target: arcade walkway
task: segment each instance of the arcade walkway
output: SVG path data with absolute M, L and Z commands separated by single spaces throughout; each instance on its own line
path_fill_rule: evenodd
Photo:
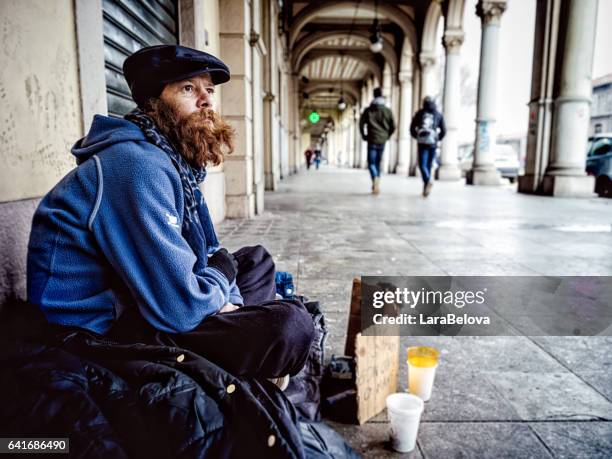
M 251 220 L 227 220 L 220 225 L 221 241 L 231 249 L 250 244 L 263 244 L 275 255 L 278 270 L 287 270 L 297 275 L 297 292 L 322 302 L 330 330 L 327 355 L 343 353 L 352 277 L 362 275 L 612 275 L 612 201 L 602 199 L 578 200 L 519 194 L 509 185 L 495 188 L 466 186 L 459 182 L 436 182 L 431 197 L 422 199 L 419 179 L 394 176 L 383 176 L 381 196 L 369 195 L 369 178 L 365 170 L 324 169 L 304 171 L 283 181 L 278 192 L 266 194 L 266 212 Z M 419 451 L 411 457 L 611 457 L 612 449 L 612 338 L 445 337 L 420 339 L 402 338 L 402 350 L 408 345 L 432 343 L 443 350 L 433 398 L 427 403 L 419 436 Z M 386 449 L 386 417 L 384 413 L 362 427 L 333 425 L 360 451 L 370 457 L 400 457 Z M 406 364 L 401 362 L 400 389 L 406 388 Z

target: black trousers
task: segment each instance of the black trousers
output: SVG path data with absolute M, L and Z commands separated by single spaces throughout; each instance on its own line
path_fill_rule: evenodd
M 308 356 L 314 332 L 314 328 L 311 316 L 299 301 L 275 300 L 275 268 L 271 255 L 261 246 L 243 247 L 234 254 L 239 264 L 237 282 L 244 300 L 244 306 L 235 311 L 210 316 L 205 319 L 192 331 L 180 334 L 173 334 L 155 330 L 142 316 L 136 307 L 126 310 L 106 336 L 120 342 L 139 342 L 177 346 L 199 354 L 237 376 L 264 377 L 279 377 L 287 374 L 294 375 L 300 371 Z

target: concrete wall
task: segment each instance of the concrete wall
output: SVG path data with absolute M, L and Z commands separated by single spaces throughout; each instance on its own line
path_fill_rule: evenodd
M 0 4 L 1 39 L 0 100 L 2 107 L 0 111 L 0 210 L 0 305 L 10 297 L 25 299 L 26 255 L 32 216 L 41 196 L 47 193 L 76 163 L 69 151 L 73 143 L 82 135 L 77 53 L 73 2 L 69 0 L 33 0 L 26 2 L 15 0 L 3 0 Z
M 39 202 L 39 198 L 0 203 L 0 311 L 2 308 L 2 304 L 11 298 L 26 299 L 26 261 L 27 247 L 31 226 L 32 217 Z
M 0 4 L 0 20 L 2 24 L 0 80 L 0 100 L 2 104 L 0 115 L 0 202 L 10 201 L 42 196 L 76 164 L 69 151 L 71 146 L 82 134 L 74 12 L 73 2 L 69 0 L 31 0 L 26 2 L 17 0 L 3 0 Z

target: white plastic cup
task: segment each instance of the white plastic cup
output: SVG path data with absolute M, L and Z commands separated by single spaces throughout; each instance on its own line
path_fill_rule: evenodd
M 409 371 L 409 392 L 419 397 L 424 401 L 428 401 L 431 397 L 437 365 L 430 367 L 420 367 L 409 364 L 408 373 Z
M 396 393 L 389 395 L 386 399 L 387 413 L 390 424 L 390 435 L 391 445 L 394 450 L 404 453 L 412 451 L 415 447 L 421 415 L 424 407 L 424 403 L 422 399 L 412 394 L 404 393 Z
M 424 401 L 428 401 L 431 397 L 435 375 L 438 364 L 439 353 L 436 349 L 428 347 L 412 347 L 408 349 L 408 388 L 410 393 L 419 397 Z

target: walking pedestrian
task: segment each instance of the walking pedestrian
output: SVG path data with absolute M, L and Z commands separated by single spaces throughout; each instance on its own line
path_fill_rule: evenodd
M 304 153 L 306 162 L 307 169 L 311 169 L 310 168 L 312 162 L 313 152 L 309 147 L 308 149 L 306 149 Z
M 314 160 L 316 169 L 318 170 L 320 166 L 322 154 L 321 147 L 320 145 L 317 145 L 314 152 Z
M 418 144 L 418 163 L 423 182 L 423 196 L 427 197 L 430 193 L 433 186 L 433 179 L 431 175 L 432 164 L 436 156 L 438 144 L 444 137 L 446 133 L 446 128 L 443 115 L 437 109 L 434 99 L 429 96 L 424 98 L 422 107 L 414 116 L 412 120 L 410 129 L 412 137 L 416 139 Z
M 369 106 L 365 109 L 360 118 L 359 125 L 362 139 L 368 143 L 367 149 L 368 153 L 368 167 L 372 181 L 372 193 L 376 195 L 380 193 L 380 166 L 384 150 L 385 144 L 395 130 L 395 123 L 393 115 L 390 109 L 386 107 L 381 88 L 375 88 L 373 93 L 374 98 Z

